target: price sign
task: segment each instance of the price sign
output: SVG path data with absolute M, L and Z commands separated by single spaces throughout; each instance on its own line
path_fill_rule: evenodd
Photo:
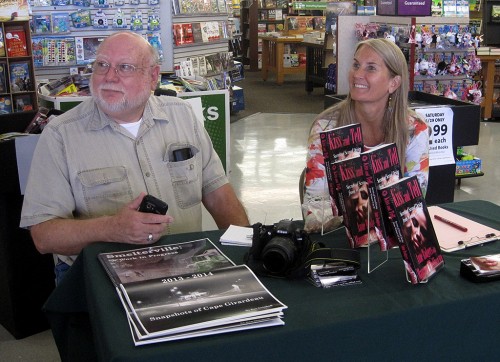
M 431 130 L 429 145 L 429 158 L 430 166 L 434 166 L 450 164 L 454 164 L 455 162 L 452 140 L 453 128 L 453 110 L 448 107 L 429 108 L 414 109 L 427 123 Z

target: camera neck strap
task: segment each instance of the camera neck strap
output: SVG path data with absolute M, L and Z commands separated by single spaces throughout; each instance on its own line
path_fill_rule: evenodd
M 312 251 L 308 256 L 305 263 L 305 266 L 308 267 L 313 264 L 343 263 L 347 265 L 355 267 L 357 270 L 360 266 L 360 252 L 354 249 L 332 248 L 319 248 Z

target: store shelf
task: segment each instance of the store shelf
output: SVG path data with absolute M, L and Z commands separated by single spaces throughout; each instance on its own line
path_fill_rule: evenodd
M 24 112 L 37 110 L 38 104 L 36 91 L 31 36 L 29 21 L 25 20 L 21 21 L 0 22 L 0 31 L 2 32 L 4 41 L 2 44 L 0 56 L 0 113 L 5 114 L 17 112 Z

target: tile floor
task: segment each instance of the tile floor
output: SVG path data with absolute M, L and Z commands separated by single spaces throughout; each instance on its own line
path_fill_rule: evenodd
M 251 222 L 273 223 L 285 218 L 301 218 L 298 183 L 298 178 L 304 166 L 308 130 L 314 114 L 283 114 L 257 113 L 231 124 L 231 164 L 230 179 L 238 195 L 247 209 Z M 465 147 L 468 151 L 473 153 L 483 160 L 484 177 L 464 179 L 460 188 L 455 190 L 455 201 L 478 199 L 488 200 L 500 205 L 500 193 L 498 189 L 500 177 L 500 169 L 497 156 L 500 143 L 500 123 L 484 122 L 481 125 L 479 146 Z M 45 332 L 17 341 L 4 329 L 0 325 L 0 361 L 60 361 L 50 331 Z M 204 229 L 214 229 L 214 223 L 208 216 L 204 222 Z

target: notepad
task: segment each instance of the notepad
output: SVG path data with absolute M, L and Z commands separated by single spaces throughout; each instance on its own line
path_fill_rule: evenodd
M 246 246 L 248 247 L 252 246 L 252 242 L 253 230 L 251 227 L 245 227 L 230 225 L 228 229 L 223 234 L 220 239 L 221 244 L 226 245 Z
M 437 206 L 429 206 L 428 210 L 431 216 L 433 225 L 442 251 L 447 252 L 451 252 L 464 249 L 476 245 L 480 245 L 500 239 L 500 231 L 479 223 Z M 463 231 L 453 226 L 439 220 L 435 219 L 434 215 L 440 216 L 467 229 L 467 231 Z

